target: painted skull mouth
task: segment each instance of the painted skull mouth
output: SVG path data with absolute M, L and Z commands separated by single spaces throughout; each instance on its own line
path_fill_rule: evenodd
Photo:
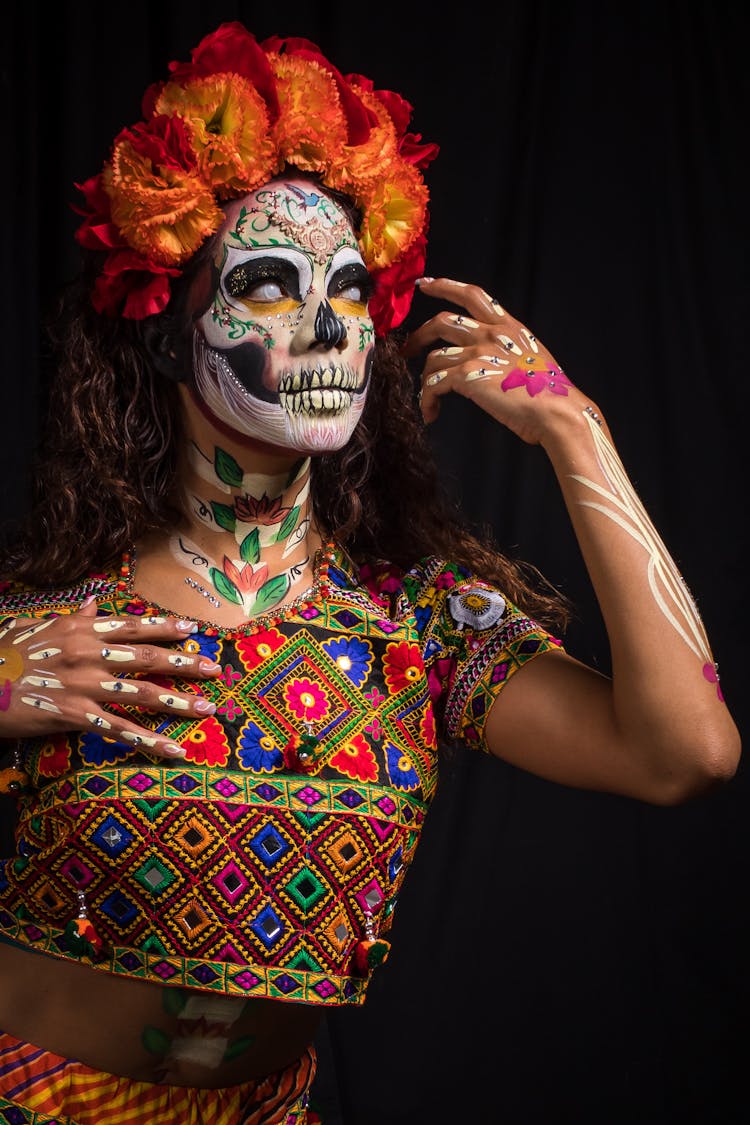
M 282 408 L 290 414 L 311 413 L 336 413 L 349 409 L 354 395 L 362 391 L 364 387 L 358 387 L 356 374 L 347 365 L 335 365 L 287 373 L 280 378 L 278 390 L 278 400 Z

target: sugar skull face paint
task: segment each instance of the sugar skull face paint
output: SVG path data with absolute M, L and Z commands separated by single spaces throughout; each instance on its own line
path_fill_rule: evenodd
M 280 178 L 227 206 L 225 224 L 216 239 L 209 304 L 195 309 L 193 390 L 201 404 L 233 431 L 277 448 L 306 453 L 325 452 L 341 448 L 350 438 L 364 407 L 372 362 L 375 332 L 367 311 L 370 280 L 347 215 L 331 197 L 304 178 Z

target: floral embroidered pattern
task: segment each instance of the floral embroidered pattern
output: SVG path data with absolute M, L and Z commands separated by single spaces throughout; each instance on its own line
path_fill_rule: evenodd
M 0 863 L 0 931 L 31 948 L 85 961 L 107 972 L 244 996 L 274 997 L 318 1004 L 360 1004 L 378 957 L 368 953 L 382 945 L 437 782 L 437 733 L 481 746 L 487 711 L 507 680 L 526 660 L 558 643 L 492 589 L 461 568 L 430 558 L 400 577 L 392 567 L 372 567 L 366 585 L 343 554 L 335 554 L 326 590 L 276 621 L 240 635 L 200 631 L 179 643 L 182 651 L 209 656 L 222 666 L 221 676 L 201 683 L 146 675 L 159 686 L 203 694 L 217 705 L 216 714 L 198 719 L 139 712 L 137 720 L 184 747 L 185 760 L 157 761 L 145 750 L 87 733 L 32 740 L 23 749 L 31 786 L 19 795 L 18 854 Z M 15 615 L 42 613 L 71 604 L 69 591 L 39 603 L 36 593 L 10 588 L 2 601 Z M 87 954 L 66 939 L 84 887 L 89 918 L 103 944 Z M 101 612 L 139 613 L 143 608 L 114 575 L 98 588 Z M 480 623 L 456 621 L 453 601 L 476 596 Z M 497 615 L 501 601 L 505 608 L 493 626 L 487 624 L 486 605 Z M 110 708 L 128 713 L 121 699 Z

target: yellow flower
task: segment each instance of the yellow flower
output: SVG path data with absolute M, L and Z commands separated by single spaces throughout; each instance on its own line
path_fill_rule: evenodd
M 389 265 L 407 251 L 424 227 L 428 201 L 428 191 L 417 169 L 403 160 L 393 162 L 387 179 L 373 183 L 366 194 L 364 216 L 360 233 L 360 244 L 364 260 L 370 269 L 380 269 Z
M 166 84 L 156 99 L 154 110 L 157 114 L 179 115 L 186 122 L 202 176 L 216 191 L 220 199 L 230 198 L 253 190 L 271 178 L 280 169 L 276 149 L 269 132 L 268 114 L 264 100 L 247 79 L 235 74 L 223 73 L 192 80 L 184 85 L 174 82 Z

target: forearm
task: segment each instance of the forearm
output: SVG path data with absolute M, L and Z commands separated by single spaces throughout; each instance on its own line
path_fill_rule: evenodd
M 733 774 L 739 753 L 739 740 L 735 726 L 721 696 L 714 659 L 704 625 L 678 569 L 640 501 L 617 454 L 606 424 L 570 402 L 571 410 L 559 411 L 543 444 L 554 466 L 600 608 L 610 643 L 613 676 L 612 691 L 613 721 L 621 737 L 637 752 L 656 757 L 669 772 L 694 762 L 697 768 L 722 777 Z

